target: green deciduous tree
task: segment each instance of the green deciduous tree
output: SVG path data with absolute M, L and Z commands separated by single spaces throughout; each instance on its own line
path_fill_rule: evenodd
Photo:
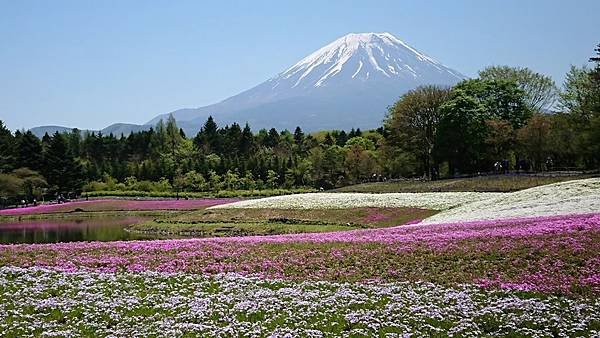
M 520 88 L 525 92 L 525 101 L 529 108 L 534 111 L 538 111 L 551 108 L 554 104 L 557 98 L 558 90 L 554 82 L 551 77 L 535 72 L 528 68 L 504 66 L 490 66 L 479 72 L 479 77 L 484 80 L 503 80 L 517 83 Z
M 552 122 L 550 117 L 540 114 L 536 114 L 530 118 L 525 126 L 518 131 L 518 140 L 524 152 L 533 163 L 534 168 L 537 170 L 542 170 L 545 162 L 552 152 L 550 137 L 552 126 Z
M 595 87 L 590 70 L 584 67 L 580 67 L 572 66 L 566 76 L 562 91 L 560 94 L 560 103 L 563 109 L 571 113 L 583 123 L 587 123 L 594 114 L 598 98 L 595 96 L 596 92 Z
M 385 123 L 387 129 L 390 133 L 388 140 L 405 151 L 411 153 L 421 161 L 420 169 L 425 175 L 429 176 L 435 163 L 434 154 L 435 139 L 437 138 L 438 126 L 442 116 L 440 107 L 448 100 L 450 89 L 434 86 L 423 86 L 404 94 L 396 103 L 389 108 L 388 116 Z
M 489 145 L 490 126 L 494 126 L 489 120 L 505 121 L 514 130 L 521 128 L 531 116 L 531 111 L 525 103 L 525 92 L 514 82 L 503 80 L 487 80 L 473 79 L 463 81 L 453 88 L 449 100 L 444 103 L 441 108 L 442 114 L 437 141 L 439 155 L 449 162 L 450 173 L 453 174 L 455 169 L 464 172 L 488 171 L 491 166 L 488 154 L 490 153 Z
M 34 198 L 40 200 L 43 194 L 43 191 L 48 185 L 44 177 L 37 172 L 26 168 L 18 168 L 12 174 L 21 180 L 21 191 L 28 201 L 32 201 Z

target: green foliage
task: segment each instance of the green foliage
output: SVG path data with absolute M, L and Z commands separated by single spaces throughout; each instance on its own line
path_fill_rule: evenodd
M 60 193 L 65 193 L 79 191 L 84 183 L 83 170 L 81 164 L 74 157 L 65 139 L 65 136 L 57 132 L 52 137 L 44 154 L 44 162 L 47 164 L 42 172 L 53 192 Z
M 532 112 L 525 102 L 526 97 L 526 93 L 520 88 L 516 82 L 508 80 L 491 80 L 474 79 L 462 81 L 453 90 L 461 90 L 465 94 L 475 99 L 485 109 L 482 113 L 484 119 L 498 119 L 507 121 L 516 129 L 521 128 L 532 114 Z
M 563 86 L 563 90 L 560 95 L 560 103 L 562 107 L 582 120 L 587 120 L 593 115 L 595 106 L 595 101 L 599 99 L 595 95 L 595 91 L 593 79 L 590 70 L 584 67 L 571 66 L 570 71 L 566 74 L 566 78 Z
M 183 175 L 179 175 L 174 183 L 174 187 L 178 190 L 190 192 L 197 191 L 204 191 L 208 190 L 208 186 L 205 178 L 200 174 L 194 170 L 188 172 Z
M 479 77 L 484 80 L 503 80 L 517 83 L 520 88 L 525 92 L 525 101 L 530 109 L 535 111 L 539 111 L 546 108 L 551 108 L 556 100 L 558 90 L 553 80 L 548 76 L 535 72 L 528 68 L 513 67 L 507 66 L 490 66 L 479 72 Z
M 525 92 L 518 87 L 516 83 L 504 80 L 486 80 L 475 79 L 462 81 L 452 91 L 450 97 L 441 107 L 442 116 L 440 120 L 437 141 L 437 148 L 440 158 L 448 161 L 451 175 L 457 170 L 461 172 L 467 172 L 488 171 L 494 160 L 488 155 L 499 151 L 498 147 L 510 145 L 511 139 L 500 139 L 494 133 L 500 131 L 511 133 L 511 129 L 518 129 L 524 126 L 531 115 L 531 111 L 525 103 Z
M 458 88 L 453 91 L 451 99 L 444 104 L 441 108 L 443 116 L 440 122 L 437 140 L 437 152 L 442 159 L 446 159 L 450 164 L 451 175 L 456 168 L 464 171 L 478 170 L 478 165 L 482 158 L 486 133 L 485 121 L 487 117 L 486 107 L 478 100 L 469 94 L 467 91 Z
M 441 107 L 448 99 L 450 93 L 449 89 L 433 86 L 422 86 L 403 95 L 394 105 L 389 108 L 388 117 L 385 122 L 385 124 L 390 133 L 389 142 L 393 145 L 415 155 L 419 161 L 420 166 L 419 170 L 429 176 L 432 170 L 432 166 L 436 164 L 437 160 L 434 156 L 435 141 L 438 136 L 438 131 L 439 125 L 442 115 Z
M 14 154 L 15 150 L 15 141 L 13 136 L 9 129 L 8 130 L 1 120 L 0 121 L 0 173 L 5 173 L 11 171 L 14 167 L 15 163 L 15 158 Z
M 278 173 L 273 170 L 269 170 L 267 173 L 267 178 L 266 182 L 268 187 L 273 188 L 277 185 L 277 182 L 279 179 Z
M 23 167 L 38 171 L 43 168 L 42 145 L 40 141 L 31 131 L 28 131 L 16 138 L 16 167 L 21 168 Z
M 106 191 L 130 191 L 153 192 L 171 192 L 173 188 L 168 180 L 164 178 L 156 181 L 143 180 L 139 181 L 134 177 L 128 177 L 124 183 L 119 183 L 112 177 L 105 174 L 102 181 L 92 181 L 86 184 L 83 188 L 83 192 Z
M 21 185 L 20 189 L 22 193 L 29 201 L 33 200 L 34 198 L 41 199 L 43 193 L 43 189 L 49 186 L 44 177 L 37 172 L 31 170 L 27 168 L 20 168 L 13 171 L 13 175 L 21 180 Z
M 0 198 L 2 205 L 5 205 L 16 200 L 21 192 L 22 181 L 17 176 L 9 174 L 0 173 Z
M 179 193 L 171 191 L 137 191 L 133 190 L 117 191 L 94 191 L 84 192 L 84 196 L 93 197 L 147 197 L 174 198 L 178 197 L 182 198 L 186 197 L 191 198 L 208 198 L 212 197 L 217 198 L 242 197 L 263 197 L 285 195 L 299 193 L 315 192 L 315 188 L 305 187 L 304 188 L 284 189 L 263 189 L 241 190 L 226 190 L 199 192 L 189 192 Z
M 540 114 L 536 114 L 528 121 L 527 125 L 522 128 L 518 131 L 518 136 L 519 142 L 522 146 L 523 150 L 533 162 L 533 166 L 538 170 L 542 170 L 546 159 L 552 151 L 552 145 L 548 136 L 550 134 L 552 127 L 552 122 L 551 118 Z
M 19 203 L 21 199 L 29 203 L 36 199 L 41 200 L 44 190 L 47 186 L 47 183 L 43 176 L 38 173 L 27 168 L 20 168 L 10 173 L 0 173 L 0 206 Z
M 350 149 L 354 147 L 352 146 L 357 146 L 361 148 L 363 150 L 375 150 L 375 145 L 372 140 L 369 139 L 361 136 L 357 136 L 347 140 L 344 146 L 348 149 Z
M 596 57 L 592 57 L 590 61 L 596 64 L 594 69 L 589 69 L 584 67 L 580 68 L 573 66 L 567 75 L 560 98 L 560 102 L 562 106 L 567 112 L 565 119 L 569 128 L 573 133 L 571 143 L 580 163 L 587 167 L 591 167 L 600 168 L 600 136 L 598 136 L 598 126 L 600 126 L 600 60 Z

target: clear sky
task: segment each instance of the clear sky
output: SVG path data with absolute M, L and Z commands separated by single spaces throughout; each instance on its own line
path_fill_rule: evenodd
M 528 67 L 551 76 L 560 84 L 571 64 L 584 65 L 600 40 L 600 24 L 597 20 L 600 4 L 599 0 L 555 1 L 514 0 L 400 1 L 160 1 L 93 1 L 85 0 L 59 1 L 0 0 L 0 118 L 12 129 L 52 124 L 97 129 L 115 122 L 144 123 L 159 114 L 186 107 L 196 107 L 214 103 L 251 87 L 275 75 L 316 49 L 349 32 L 389 32 L 423 52 L 468 76 L 475 76 L 478 70 L 488 65 L 503 64 Z

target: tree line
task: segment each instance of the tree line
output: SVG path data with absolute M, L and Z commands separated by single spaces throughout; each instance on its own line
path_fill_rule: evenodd
M 394 172 L 407 171 L 406 174 L 424 173 L 428 177 L 449 176 L 464 173 L 488 172 L 499 164 L 505 170 L 543 170 L 562 169 L 597 170 L 600 166 L 600 58 L 594 56 L 589 60 L 595 64 L 594 68 L 572 66 L 561 89 L 557 88 L 551 78 L 524 68 L 501 66 L 488 67 L 480 72 L 478 78 L 463 81 L 452 88 L 429 86 L 420 87 L 405 94 L 391 108 L 384 127 L 388 133 L 385 144 L 390 149 L 387 158 L 395 158 L 399 163 L 391 162 Z M 595 50 L 600 54 L 600 46 Z
M 270 129 L 253 132 L 248 124 L 242 126 L 236 123 L 219 127 L 211 116 L 196 135 L 186 136 L 172 116 L 148 130 L 117 136 L 73 129 L 70 133 L 46 134 L 40 139 L 30 131 L 9 131 L 0 120 L 0 197 L 6 202 L 87 191 L 109 190 L 162 191 L 214 191 L 310 187 L 326 189 L 373 179 L 426 176 L 432 179 L 497 170 L 499 164 L 505 170 L 550 170 L 558 168 L 595 169 L 600 168 L 600 57 L 591 57 L 592 67 L 572 67 L 561 89 L 548 77 L 526 68 L 496 66 L 483 69 L 477 78 L 464 80 L 453 87 L 423 86 L 408 92 L 390 107 L 382 126 L 375 130 L 337 130 L 306 134 L 298 126 L 294 131 Z

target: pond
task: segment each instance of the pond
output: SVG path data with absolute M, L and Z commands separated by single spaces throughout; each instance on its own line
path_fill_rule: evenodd
M 17 221 L 0 222 L 0 244 L 21 243 L 49 243 L 64 242 L 87 241 L 111 241 L 145 239 L 156 239 L 160 237 L 150 235 L 131 233 L 125 230 L 127 226 L 147 220 L 147 218 L 139 217 L 82 217 L 76 218 L 33 219 Z

